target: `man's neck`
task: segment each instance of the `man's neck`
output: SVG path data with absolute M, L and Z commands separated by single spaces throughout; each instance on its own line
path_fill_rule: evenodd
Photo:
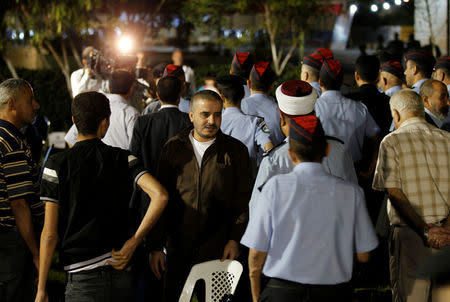
M 84 134 L 78 133 L 77 142 L 79 142 L 92 139 L 101 139 L 98 135 L 90 134 L 82 135 Z
M 385 92 L 393 87 L 397 86 L 401 86 L 401 82 L 395 82 L 391 83 L 387 83 L 385 86 L 385 88 L 384 92 Z
M 211 141 L 215 139 L 217 137 L 209 138 L 205 138 L 197 134 L 197 133 L 194 129 L 193 134 L 193 136 L 196 141 L 203 143 Z
M 161 107 L 162 106 L 178 106 L 180 101 L 180 99 L 178 99 L 178 101 L 174 104 L 164 102 L 160 100 Z
M 223 103 L 224 109 L 229 108 L 240 108 L 240 104 L 234 104 L 226 101 Z
M 0 113 L 0 119 L 4 120 L 10 123 L 16 127 L 18 129 L 24 128 L 25 124 L 19 122 L 10 116 L 11 115 Z
M 421 75 L 419 75 L 414 78 L 414 82 L 412 86 L 416 85 L 419 81 L 426 79 L 427 78 Z
M 267 93 L 263 91 L 255 90 L 251 89 L 250 91 L 252 96 L 254 94 L 259 94 L 257 93 L 262 94 L 267 94 Z

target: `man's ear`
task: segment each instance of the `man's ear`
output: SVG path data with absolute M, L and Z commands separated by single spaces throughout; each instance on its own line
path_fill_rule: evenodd
M 318 81 L 319 85 L 321 88 L 324 87 L 323 82 L 319 79 Z
M 325 152 L 324 157 L 328 156 L 331 151 L 331 147 L 332 148 L 330 143 L 327 143 L 327 146 Z
M 391 110 L 391 115 L 395 123 L 396 122 L 398 123 L 400 121 L 401 117 L 399 112 L 395 109 L 393 110 Z
M 245 80 L 247 81 L 247 85 L 250 90 L 251 88 L 251 83 L 249 79 Z
M 303 82 L 304 81 L 308 81 L 309 77 L 309 73 L 306 71 L 305 71 L 301 73 L 301 78 L 304 78 Z
M 413 75 L 415 75 L 419 73 L 419 70 L 417 66 L 415 65 L 412 66 Z
M 280 112 L 280 123 L 281 127 L 283 127 L 287 124 L 287 120 L 284 115 Z
M 386 77 L 382 77 L 382 81 L 384 86 L 388 85 L 387 84 L 387 78 Z
M 424 106 L 425 107 L 426 107 L 430 105 L 429 101 L 429 97 L 424 95 L 423 97 L 422 95 L 422 99 Z
M 192 110 L 190 110 L 189 113 L 189 117 L 191 122 L 193 123 L 193 120 L 194 114 Z
M 11 111 L 16 109 L 15 103 L 13 99 L 9 99 L 11 100 L 8 100 L 7 107 L 8 105 L 8 110 Z
M 73 123 L 74 124 L 75 124 L 74 117 L 72 115 L 71 119 Z
M 357 82 L 360 81 L 360 76 L 358 72 L 356 70 L 354 73 L 355 79 Z

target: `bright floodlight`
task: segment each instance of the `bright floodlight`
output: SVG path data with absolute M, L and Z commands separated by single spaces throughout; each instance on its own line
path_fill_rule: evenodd
M 376 4 L 372 4 L 371 7 L 370 6 L 372 12 L 377 12 L 378 10 L 378 6 Z
M 402 1 L 403 0 L 395 0 L 394 2 L 396 3 L 394 4 L 398 6 L 401 5 Z
M 350 9 L 350 13 L 353 14 L 355 14 L 358 9 L 357 5 L 353 4 L 351 4 L 349 8 Z
M 389 10 L 391 6 L 390 5 L 390 4 L 386 2 L 383 4 L 383 8 L 386 10 Z
M 123 53 L 127 53 L 131 51 L 132 47 L 132 40 L 128 37 L 122 37 L 118 42 L 118 46 L 119 50 Z
M 402 0 L 406 3 L 410 1 L 408 0 Z

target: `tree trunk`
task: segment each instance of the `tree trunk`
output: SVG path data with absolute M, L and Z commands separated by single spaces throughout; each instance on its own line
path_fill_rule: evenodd
M 83 65 L 81 59 L 75 46 L 73 40 L 71 36 L 68 36 L 69 44 L 69 46 L 74 57 L 76 61 L 79 68 L 83 68 Z
M 13 78 L 19 78 L 16 70 L 10 59 L 4 53 L 3 52 L 2 57 L 6 64 Z
M 305 31 L 304 29 L 300 29 L 299 40 L 299 66 L 301 69 L 302 61 L 304 56 L 305 40 Z
M 69 91 L 70 95 L 72 95 L 72 91 L 70 77 L 70 73 L 67 58 L 64 42 L 61 46 L 63 50 L 64 62 L 62 61 L 61 57 L 56 51 L 49 41 L 45 41 L 44 43 L 47 48 L 54 58 L 58 65 L 65 78 L 68 91 Z

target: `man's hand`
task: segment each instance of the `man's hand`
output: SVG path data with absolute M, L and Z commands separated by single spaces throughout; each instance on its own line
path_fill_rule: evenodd
M 239 255 L 239 243 L 233 240 L 229 240 L 227 244 L 225 245 L 221 262 L 225 261 L 227 259 L 233 260 L 237 258 Z
M 448 245 L 450 245 L 450 230 L 446 228 L 432 225 L 429 226 L 429 227 L 427 244 L 431 247 L 437 249 L 443 248 L 444 247 Z
M 49 301 L 47 293 L 44 291 L 38 291 L 35 299 L 35 302 L 47 302 Z
M 163 252 L 161 251 L 152 251 L 149 256 L 149 259 L 150 267 L 155 276 L 160 280 L 161 278 L 162 272 L 166 271 L 165 270 L 165 256 Z
M 128 240 L 127 240 L 123 246 L 120 251 L 115 251 L 113 248 L 112 252 L 112 256 L 115 261 L 113 262 L 108 260 L 108 264 L 112 266 L 113 268 L 117 270 L 121 270 L 125 268 L 130 260 L 135 250 L 139 243 L 135 238 L 136 237 L 133 237 Z

